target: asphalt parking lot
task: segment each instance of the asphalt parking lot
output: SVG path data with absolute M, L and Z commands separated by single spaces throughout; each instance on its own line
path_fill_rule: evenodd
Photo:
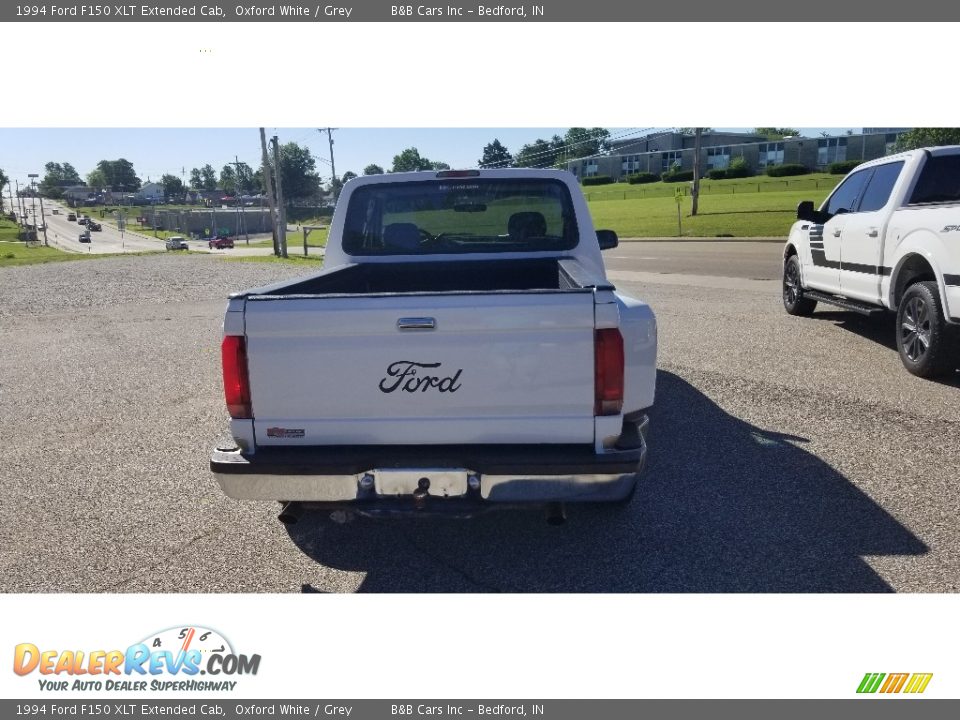
M 620 289 L 649 301 L 659 317 L 660 349 L 657 403 L 651 414 L 650 460 L 635 497 L 627 508 L 571 508 L 566 526 L 549 527 L 537 511 L 497 513 L 470 520 L 359 520 L 340 526 L 312 513 L 289 530 L 276 521 L 276 503 L 233 501 L 222 494 L 207 467 L 209 451 L 226 429 L 219 370 L 220 325 L 227 292 L 294 276 L 301 270 L 281 265 L 227 262 L 207 255 L 147 256 L 0 269 L 0 488 L 0 590 L 7 592 L 304 592 L 553 591 L 632 592 L 952 592 L 960 586 L 960 374 L 937 383 L 907 375 L 896 355 L 891 317 L 869 318 L 823 308 L 807 319 L 786 316 L 779 301 L 779 245 L 759 243 L 625 243 L 607 254 L 611 276 Z

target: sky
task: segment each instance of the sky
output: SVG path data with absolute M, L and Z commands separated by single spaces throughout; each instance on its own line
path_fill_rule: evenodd
M 178 128 L 150 129 L 140 128 L 98 129 L 0 128 L 0 166 L 11 180 L 26 184 L 30 173 L 43 175 L 46 162 L 70 162 L 84 178 L 102 159 L 125 158 L 132 162 L 140 179 L 157 181 L 165 173 L 180 175 L 187 182 L 191 168 L 209 163 L 219 172 L 223 165 L 238 159 L 254 167 L 261 165 L 259 128 L 192 129 Z M 453 168 L 476 167 L 484 146 L 496 138 L 512 152 L 537 139 L 565 133 L 568 128 L 340 128 L 333 130 L 334 160 L 338 176 L 348 171 L 360 174 L 367 165 L 373 162 L 389 170 L 394 156 L 407 147 L 416 147 L 422 156 L 449 164 Z M 281 143 L 293 141 L 308 147 L 317 161 L 317 169 L 323 182 L 329 182 L 331 174 L 327 133 L 314 128 L 266 128 L 267 136 L 277 135 Z M 612 136 L 635 137 L 660 128 L 608 128 Z M 801 128 L 802 135 L 819 136 L 821 131 L 842 135 L 846 128 Z M 717 128 L 749 132 L 750 128 Z

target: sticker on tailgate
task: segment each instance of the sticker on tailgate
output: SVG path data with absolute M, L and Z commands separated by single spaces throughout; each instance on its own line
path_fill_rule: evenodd
M 274 438 L 305 438 L 305 430 L 302 428 L 290 428 L 272 427 L 267 429 L 267 437 Z

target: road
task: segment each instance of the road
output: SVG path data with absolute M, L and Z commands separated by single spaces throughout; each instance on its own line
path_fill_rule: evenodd
M 92 254 L 110 254 L 136 252 L 166 252 L 165 241 L 142 233 L 137 230 L 121 232 L 113 225 L 107 223 L 107 219 L 95 215 L 94 220 L 101 224 L 103 230 L 91 232 L 91 243 L 79 243 L 79 234 L 85 230 L 84 226 L 67 219 L 70 209 L 64 205 L 45 199 L 44 204 L 45 217 L 47 224 L 47 241 L 51 245 L 67 251 Z M 243 241 L 238 241 L 234 249 L 211 250 L 204 241 L 189 241 L 189 252 L 219 255 L 268 255 L 273 253 L 270 247 L 247 247 Z M 134 219 L 128 218 L 128 228 L 136 227 Z M 268 236 L 252 238 L 256 240 L 261 240 Z M 36 213 L 41 211 L 38 203 Z M 44 240 L 42 231 L 39 239 Z
M 904 372 L 894 348 L 893 321 L 819 308 L 812 318 L 789 317 L 781 309 L 776 272 L 777 245 L 742 243 L 708 245 L 635 243 L 610 251 L 611 273 L 622 290 L 648 300 L 659 316 L 660 348 L 657 404 L 651 412 L 650 461 L 632 503 L 624 509 L 572 507 L 566 526 L 550 527 L 536 511 L 503 512 L 467 522 L 438 520 L 366 521 L 338 525 L 314 512 L 288 530 L 277 522 L 274 503 L 234 501 L 223 496 L 207 468 L 208 453 L 227 428 L 219 372 L 220 326 L 227 292 L 294 276 L 300 270 L 282 265 L 228 263 L 191 253 L 0 269 L 0 435 L 5 439 L 0 510 L 0 592 L 423 592 L 434 591 L 803 592 L 954 592 L 960 589 L 960 500 L 957 402 L 960 374 L 941 382 L 923 381 Z

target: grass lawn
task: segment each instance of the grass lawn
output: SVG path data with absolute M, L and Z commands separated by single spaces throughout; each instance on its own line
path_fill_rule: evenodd
M 314 230 L 310 232 L 307 239 L 308 245 L 308 250 L 314 248 L 325 248 L 329 231 L 327 227 L 321 230 Z M 303 235 L 302 231 L 287 230 L 287 239 L 288 253 L 298 252 L 302 254 L 303 248 Z M 250 242 L 250 247 L 272 247 L 273 243 L 272 238 L 264 239 Z M 239 247 L 241 245 L 246 246 L 245 241 L 239 238 L 235 241 Z
M 804 191 L 808 193 L 830 192 L 845 176 L 822 173 L 807 174 L 807 175 L 779 178 L 764 176 L 726 180 L 701 180 L 700 187 L 701 199 L 707 195 L 726 195 L 759 194 L 767 192 L 781 192 Z M 678 187 L 687 196 L 690 192 L 690 181 L 685 182 L 671 183 L 658 182 L 639 185 L 620 183 L 597 186 L 586 186 L 582 188 L 587 200 L 637 199 L 659 197 L 668 197 L 673 198 Z
M 114 254 L 102 254 L 92 255 L 66 252 L 57 248 L 40 245 L 33 247 L 27 247 L 23 242 L 15 241 L 4 241 L 5 234 L 5 228 L 0 227 L 0 268 L 7 267 L 65 261 L 98 259 L 118 256 Z M 134 254 L 141 253 L 128 253 L 123 256 Z
M 796 206 L 802 200 L 812 200 L 817 204 L 825 198 L 830 189 L 822 187 L 819 191 L 799 190 L 776 192 L 701 195 L 697 217 L 690 217 L 691 201 L 688 196 L 681 199 L 682 235 L 697 237 L 737 237 L 786 236 L 796 216 Z M 677 205 L 673 196 L 622 200 L 595 200 L 588 203 L 596 228 L 615 230 L 620 237 L 678 237 Z
M 283 258 L 272 255 L 244 256 L 224 257 L 221 259 L 232 262 L 281 263 L 299 265 L 308 271 L 316 271 L 322 269 L 323 257 L 318 255 L 314 256 L 307 256 L 292 254 L 288 246 L 288 258 Z

